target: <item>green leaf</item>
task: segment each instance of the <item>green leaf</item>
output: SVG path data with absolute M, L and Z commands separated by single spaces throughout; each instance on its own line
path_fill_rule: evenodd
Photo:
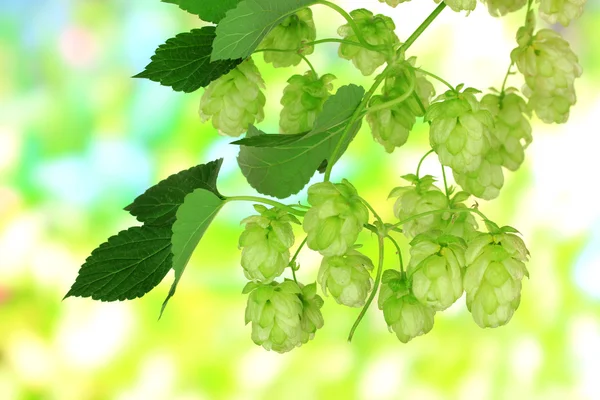
M 217 23 L 224 18 L 227 11 L 236 7 L 241 0 L 161 0 L 164 2 L 178 5 L 182 9 L 192 14 L 199 16 L 202 20 L 214 23 Z
M 348 85 L 340 88 L 336 94 L 326 101 L 321 118 L 332 122 L 332 127 L 321 126 L 322 132 L 312 132 L 294 135 L 268 135 L 251 126 L 245 139 L 235 142 L 241 145 L 238 161 L 240 168 L 250 184 L 260 193 L 280 198 L 285 198 L 300 191 L 308 183 L 323 161 L 329 159 L 349 121 L 349 115 L 342 123 L 338 123 L 336 118 L 331 117 L 330 113 L 340 114 L 338 108 L 327 106 L 328 101 L 338 105 L 343 104 L 346 110 L 357 109 L 364 94 L 364 89 L 355 85 Z M 350 133 L 343 144 L 341 156 L 360 128 L 360 120 L 351 127 Z M 340 98 L 346 100 L 340 103 Z
M 288 16 L 317 2 L 316 0 L 245 0 L 240 2 L 236 8 L 228 11 L 217 27 L 214 48 L 211 58 L 214 61 L 240 58 L 244 59 L 250 56 L 262 41 L 265 36 Z
M 171 239 L 171 229 L 165 226 L 161 227 L 133 227 L 114 236 L 94 250 L 80 270 L 77 279 L 65 297 L 91 297 L 95 300 L 110 301 L 132 299 L 141 297 L 155 287 L 164 277 L 172 266 Z
M 214 192 L 203 189 L 197 189 L 186 197 L 185 200 L 176 212 L 176 220 L 172 227 L 172 240 L 173 268 L 175 272 L 175 280 L 162 307 L 161 314 L 164 310 L 170 298 L 174 295 L 177 286 L 193 252 L 209 226 L 225 202 L 221 197 L 217 196 Z
M 226 74 L 243 61 L 241 59 L 216 61 L 210 62 L 213 42 L 215 38 L 215 27 L 210 26 L 192 30 L 191 32 L 182 33 L 173 38 L 167 40 L 165 44 L 160 45 L 151 59 L 151 63 L 147 65 L 144 71 L 134 76 L 134 78 L 146 78 L 166 86 L 170 86 L 174 90 L 189 93 L 197 90 L 202 87 L 206 87 L 212 81 Z
M 136 198 L 134 202 L 124 209 L 128 211 L 140 221 L 148 225 L 166 225 L 170 226 L 175 222 L 177 209 L 183 203 L 186 196 L 195 190 L 200 188 L 205 189 L 213 193 L 218 197 L 222 198 L 217 189 L 216 184 L 217 177 L 221 167 L 223 159 L 219 159 L 208 163 L 196 166 L 171 176 L 150 188 L 143 194 Z

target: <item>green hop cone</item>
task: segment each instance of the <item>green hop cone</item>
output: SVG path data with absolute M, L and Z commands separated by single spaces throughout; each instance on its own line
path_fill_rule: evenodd
M 471 212 L 457 212 L 451 213 L 442 213 L 442 223 L 438 229 L 442 230 L 448 235 L 457 236 L 467 241 L 478 234 L 477 230 L 478 226 L 476 219 Z M 464 203 L 471 195 L 467 192 L 463 191 L 459 191 L 451 198 L 448 209 L 467 209 L 467 207 Z
M 392 190 L 389 197 L 397 197 L 394 207 L 394 215 L 401 221 L 422 213 L 442 209 L 448 208 L 448 200 L 444 193 L 434 185 L 435 180 L 430 174 L 419 179 L 414 175 L 406 175 L 403 178 L 411 182 L 411 186 L 398 187 Z M 402 225 L 403 233 L 410 239 L 422 233 L 440 226 L 443 224 L 442 213 L 429 215 L 412 220 Z
M 302 344 L 303 332 L 301 320 L 303 313 L 303 303 L 299 296 L 303 292 L 294 281 L 287 280 L 282 283 L 258 284 L 251 282 L 244 287 L 244 293 L 249 293 L 245 316 L 246 324 L 252 322 L 252 340 L 258 345 L 262 346 L 267 350 L 273 350 L 280 353 L 285 353 Z
M 482 328 L 489 327 L 493 328 L 504 325 L 509 322 L 520 303 L 522 278 L 529 275 L 524 263 L 528 258 L 528 252 L 524 243 L 519 237 L 511 233 L 515 231 L 511 228 L 506 227 L 493 234 L 482 233 L 470 241 L 466 253 L 467 270 L 464 276 L 463 283 L 467 296 L 467 306 L 477 324 Z
M 472 11 L 475 9 L 477 2 L 476 0 L 445 0 L 445 2 L 452 10 L 456 12 L 465 11 Z M 436 3 L 439 3 L 443 0 L 435 0 Z
M 577 57 L 565 40 L 555 31 L 548 29 L 541 29 L 533 36 L 533 21 L 526 26 L 519 29 L 517 36 L 518 47 L 511 52 L 511 58 L 525 78 L 523 92 L 529 99 L 529 106 L 541 120 L 547 123 L 565 123 L 569 117 L 570 109 L 576 102 L 576 94 L 574 86 L 575 79 L 581 76 L 582 70 Z
M 383 275 L 378 301 L 379 309 L 383 310 L 385 320 L 391 332 L 392 330 L 401 342 L 406 343 L 418 336 L 428 333 L 433 327 L 434 322 L 435 310 L 419 302 L 409 289 L 406 282 L 398 271 L 390 270 L 386 270 Z
M 578 18 L 582 15 L 586 0 L 538 0 L 540 4 L 539 13 L 541 18 L 549 24 L 561 23 L 565 27 L 569 25 L 571 21 Z
M 276 277 L 280 276 L 288 265 L 290 260 L 289 248 L 294 244 L 294 236 L 291 223 L 301 224 L 295 217 L 283 210 L 276 208 L 268 209 L 261 205 L 256 205 L 254 209 L 261 214 L 245 218 L 242 222 L 246 226 L 239 240 L 239 247 L 243 248 L 241 262 L 246 277 L 250 280 L 266 283 L 272 282 Z
M 394 32 L 395 25 L 392 19 L 381 14 L 375 15 L 371 12 L 365 9 L 358 9 L 350 12 L 350 14 L 365 40 L 369 44 L 373 46 L 382 46 L 388 48 L 391 52 L 394 46 L 400 42 Z M 383 53 L 376 51 L 366 49 L 362 46 L 358 46 L 342 43 L 339 48 L 339 56 L 344 59 L 351 60 L 356 67 L 366 76 L 370 75 L 379 67 L 385 63 L 387 57 Z M 338 29 L 338 34 L 347 41 L 359 43 L 359 40 L 350 24 L 345 24 Z
M 283 108 L 280 115 L 280 132 L 288 134 L 295 134 L 310 131 L 313 127 L 317 115 L 322 111 L 324 102 L 327 100 L 333 87 L 331 83 L 336 77 L 330 74 L 323 75 L 320 79 L 313 72 L 309 71 L 303 75 L 294 75 L 288 80 L 288 84 L 284 90 L 281 102 Z
M 324 320 L 320 310 L 324 303 L 323 299 L 317 294 L 317 287 L 316 282 L 305 286 L 300 285 L 302 289 L 300 296 L 303 306 L 300 324 L 301 322 L 301 342 L 304 344 L 313 339 L 317 330 L 323 327 L 324 323 Z
M 411 258 L 407 269 L 408 275 L 412 280 L 412 292 L 417 300 L 436 311 L 441 311 L 446 309 L 456 302 L 461 296 L 463 292 L 462 273 L 465 266 L 465 258 L 466 242 L 457 236 L 442 235 L 441 231 L 432 231 L 427 233 L 419 235 L 412 241 L 410 250 Z
M 362 307 L 365 303 L 367 297 L 372 287 L 372 279 L 369 272 L 374 268 L 372 262 L 368 257 L 351 248 L 344 256 L 327 256 L 323 258 L 319 271 L 317 280 L 321 285 L 323 293 L 327 294 L 329 292 L 333 296 L 337 303 L 345 305 L 349 307 Z
M 381 104 L 393 101 L 403 96 L 410 90 L 412 81 L 414 80 L 414 92 L 418 96 L 421 106 L 412 95 L 401 102 L 385 108 L 368 113 L 366 117 L 371 129 L 372 134 L 375 140 L 382 144 L 388 153 L 392 153 L 395 149 L 405 144 L 416 121 L 416 117 L 422 117 L 424 113 L 421 107 L 427 108 L 432 97 L 435 93 L 433 86 L 422 73 L 411 71 L 416 60 L 414 57 L 395 67 L 386 79 L 381 95 L 373 96 L 370 104 L 370 108 L 376 107 Z
M 489 151 L 477 170 L 463 174 L 453 173 L 455 180 L 465 191 L 479 198 L 486 200 L 491 200 L 497 198 L 504 183 L 504 176 L 502 168 L 503 158 L 496 150 Z
M 312 12 L 309 8 L 305 8 L 286 18 L 269 33 L 260 44 L 259 49 L 298 50 L 297 52 L 264 51 L 264 59 L 266 63 L 272 63 L 274 67 L 286 67 L 298 65 L 302 60 L 298 52 L 305 54 L 312 54 L 314 50 L 314 46 L 304 46 L 304 43 L 314 41 L 316 37 L 316 30 L 313 18 Z
M 425 120 L 430 122 L 430 144 L 437 154 L 441 163 L 452 168 L 456 172 L 462 174 L 475 171 L 478 169 L 490 147 L 491 135 L 490 131 L 493 127 L 493 119 L 489 111 L 482 109 L 475 95 L 479 91 L 469 87 L 460 93 L 461 85 L 455 91 L 449 91 L 438 97 L 434 103 L 429 107 L 425 116 Z
M 491 112 L 495 122 L 495 127 L 492 132 L 499 144 L 498 152 L 502 159 L 502 166 L 510 170 L 515 171 L 520 167 L 524 160 L 525 156 L 525 150 L 533 140 L 532 135 L 532 129 L 528 117 L 531 118 L 531 112 L 528 108 L 524 99 L 516 93 L 515 89 L 509 88 L 504 95 L 488 94 L 483 97 L 481 101 L 481 106 Z
M 488 9 L 490 15 L 497 17 L 505 15 L 509 13 L 515 12 L 521 9 L 527 4 L 527 0 L 482 0 L 487 5 Z
M 249 125 L 264 120 L 264 107 L 266 99 L 261 89 L 265 88 L 264 82 L 251 57 L 239 65 L 227 74 L 210 83 L 206 89 L 201 99 L 199 113 L 202 120 L 206 121 L 212 118 L 212 125 L 223 135 L 236 137 L 247 131 Z
M 365 223 L 367 223 L 369 214 L 367 208 L 361 201 L 355 188 L 345 179 L 340 183 L 323 182 L 312 185 L 308 190 L 308 201 L 312 206 L 305 215 L 303 223 L 304 230 L 307 234 L 307 246 L 313 250 L 318 251 L 325 256 L 344 255 L 354 244 Z
M 394 8 L 398 6 L 399 4 L 410 1 L 411 0 L 379 0 L 380 3 L 385 3 L 390 6 Z

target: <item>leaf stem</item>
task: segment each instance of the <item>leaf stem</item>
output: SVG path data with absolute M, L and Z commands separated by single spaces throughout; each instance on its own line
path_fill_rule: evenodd
M 444 165 L 440 163 L 440 164 L 442 171 L 444 186 L 445 192 L 448 202 L 449 205 L 450 203 L 450 195 L 448 187 L 446 174 Z
M 383 222 L 381 218 L 372 206 L 363 198 L 359 196 L 359 198 L 364 205 L 368 208 L 380 224 L 383 224 Z
M 273 206 L 279 208 L 288 212 L 294 215 L 303 217 L 306 213 L 305 211 L 297 210 L 289 206 L 283 204 L 273 200 L 265 198 L 253 196 L 234 196 L 230 197 L 226 197 L 224 201 L 226 202 L 235 201 L 244 201 L 261 203 Z
M 418 38 L 429 26 L 435 19 L 444 9 L 446 6 L 445 2 L 441 2 L 434 10 L 409 37 L 401 46 L 397 52 L 401 53 L 405 52 Z
M 490 221 L 482 212 L 477 209 L 473 208 L 461 208 L 459 209 L 442 209 L 434 210 L 418 214 L 407 218 L 391 226 L 392 228 L 400 226 L 414 220 L 431 215 L 439 214 L 448 212 L 453 213 L 457 213 L 470 212 L 476 214 L 485 221 Z
M 512 61 L 508 68 L 503 81 L 500 92 L 500 97 L 502 98 L 504 97 L 506 85 L 509 75 L 511 75 L 511 70 L 514 64 Z
M 295 271 L 294 264 L 301 250 L 306 243 L 307 242 L 307 238 L 306 236 L 299 246 L 296 251 L 289 263 L 290 268 L 291 268 L 294 281 L 298 284 L 298 283 Z
M 305 55 L 301 54 L 298 55 L 305 61 L 305 62 L 313 73 L 315 77 L 315 79 L 318 79 L 319 76 L 315 69 L 313 65 Z
M 416 68 L 414 69 L 439 81 L 445 85 L 452 91 L 456 92 L 456 88 L 454 87 L 448 82 L 442 78 L 426 70 L 424 70 L 420 68 Z
M 421 167 L 423 163 L 428 156 L 434 152 L 434 151 L 435 150 L 431 149 L 421 158 L 418 164 L 416 174 L 418 180 L 420 177 L 420 173 Z
M 399 259 L 399 264 L 402 275 L 404 275 L 404 267 L 402 255 L 401 250 L 398 244 L 394 238 L 390 235 L 389 234 L 385 236 L 388 239 L 392 242 L 395 247 L 396 248 Z
M 378 291 L 381 279 L 383 267 L 384 255 L 384 237 L 380 233 L 378 236 L 378 249 L 379 247 L 378 256 L 378 265 L 377 269 L 376 278 L 370 295 L 356 320 L 351 329 L 348 338 L 348 342 L 352 342 L 351 341 L 356 330 L 366 313 L 368 309 L 376 295 Z

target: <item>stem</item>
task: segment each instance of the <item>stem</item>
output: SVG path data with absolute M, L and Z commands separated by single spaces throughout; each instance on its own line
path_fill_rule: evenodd
M 361 43 L 353 41 L 343 39 L 333 38 L 327 38 L 325 39 L 321 39 L 310 42 L 305 43 L 305 46 L 313 46 L 318 44 L 329 43 L 337 43 L 351 45 L 365 48 L 369 50 L 371 50 L 370 49 L 366 47 Z
M 511 64 L 509 66 L 503 81 L 502 86 L 500 92 L 500 96 L 503 97 L 504 97 L 506 84 L 508 79 L 509 75 L 511 75 L 511 70 L 514 64 L 512 61 Z
M 418 180 L 420 176 L 420 170 L 422 165 L 424 161 L 427 157 L 428 156 L 434 152 L 434 151 L 435 150 L 431 149 L 422 157 L 418 164 L 416 175 Z
M 367 207 L 378 221 L 382 224 L 383 224 L 383 222 L 381 218 L 375 210 L 364 198 L 360 197 L 359 198 L 363 204 Z
M 448 212 L 456 213 L 469 212 L 476 214 L 485 221 L 490 221 L 483 213 L 476 209 L 472 208 L 462 208 L 460 209 L 442 209 L 430 211 L 418 214 L 407 218 L 391 226 L 393 227 L 398 227 L 404 224 L 417 219 L 431 215 L 433 215 Z
M 352 327 L 348 337 L 348 342 L 351 342 L 355 331 L 362 320 L 378 291 L 382 273 L 384 257 L 384 237 L 380 234 L 378 237 L 379 257 L 376 277 L 373 288 L 370 295 L 360 313 Z
M 307 237 L 306 236 L 297 249 L 291 260 L 289 264 L 292 271 L 293 278 L 296 283 L 298 283 L 296 276 L 295 270 L 294 266 L 293 266 L 301 250 L 307 241 Z
M 309 67 L 310 69 L 313 73 L 316 79 L 318 79 L 319 76 L 314 67 L 307 57 L 305 55 L 299 54 L 299 55 L 306 63 Z
M 303 217 L 306 213 L 305 211 L 296 210 L 290 206 L 285 205 L 276 201 L 260 197 L 250 196 L 233 196 L 231 197 L 226 197 L 224 202 L 237 201 L 241 201 L 256 202 L 265 204 L 280 208 L 294 215 Z
M 410 69 L 411 79 L 408 90 L 401 96 L 395 99 L 389 101 L 366 109 L 367 112 L 373 112 L 392 107 L 397 104 L 401 103 L 411 96 L 414 91 L 416 84 L 416 78 L 414 70 Z
M 444 165 L 440 163 L 442 171 L 443 178 L 444 184 L 445 192 L 448 202 L 449 205 L 450 203 L 450 196 L 448 188 L 446 174 Z
M 446 6 L 445 2 L 441 2 L 434 10 L 409 37 L 402 45 L 399 49 L 398 52 L 402 53 L 406 51 L 416 40 L 429 26 L 435 19 L 443 10 Z
M 397 253 L 399 257 L 399 263 L 401 272 L 404 276 L 404 267 L 403 260 L 400 247 L 399 246 L 395 239 L 391 236 L 390 235 L 386 235 L 386 239 L 387 237 L 394 245 L 397 251 Z
M 441 82 L 447 86 L 450 90 L 456 92 L 456 89 L 448 82 L 442 78 L 428 71 L 424 70 L 420 68 L 416 68 L 414 69 L 437 80 Z

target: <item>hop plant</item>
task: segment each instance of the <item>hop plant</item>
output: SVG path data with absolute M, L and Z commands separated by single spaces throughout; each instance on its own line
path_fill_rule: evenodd
M 522 92 L 529 98 L 529 107 L 534 110 L 538 117 L 546 123 L 564 123 L 569 119 L 570 107 L 576 103 L 576 95 L 574 85 L 574 80 L 581 75 L 582 71 L 577 58 L 566 41 L 556 32 L 545 28 L 533 35 L 533 23 L 530 18 L 528 25 L 519 29 L 517 36 L 518 47 L 511 52 L 511 58 L 525 78 L 525 85 Z
M 302 344 L 304 338 L 301 320 L 303 313 L 303 303 L 300 297 L 302 290 L 295 282 L 287 280 L 282 283 L 258 284 L 250 282 L 246 286 L 243 293 L 249 293 L 245 316 L 246 324 L 252 322 L 252 341 L 268 350 L 273 350 L 280 353 L 285 353 Z
M 438 97 L 428 109 L 424 119 L 431 123 L 430 130 L 430 144 L 438 155 L 441 163 L 450 167 L 456 172 L 462 174 L 477 171 L 490 147 L 490 131 L 493 127 L 493 120 L 489 111 L 482 109 L 475 96 L 479 91 L 472 88 L 468 88 L 461 92 L 462 84 L 455 90 L 450 90 Z
M 494 94 L 488 94 L 483 97 L 480 104 L 491 113 L 494 119 L 495 126 L 492 132 L 497 140 L 499 147 L 495 150 L 500 156 L 502 160 L 502 166 L 512 171 L 516 171 L 524 161 L 525 155 L 525 150 L 532 141 L 532 129 L 529 120 L 531 113 L 524 99 L 516 93 L 515 89 L 508 89 L 506 93 L 498 95 Z
M 291 223 L 301 224 L 296 217 L 283 210 L 276 208 L 268 209 L 261 205 L 254 205 L 255 210 L 260 214 L 245 218 L 242 222 L 246 226 L 239 240 L 239 247 L 243 248 L 241 262 L 246 277 L 250 280 L 269 283 L 282 274 L 284 270 L 288 265 L 290 260 L 289 248 L 294 244 L 294 236 Z
M 394 32 L 395 28 L 395 24 L 391 18 L 380 14 L 376 15 L 365 9 L 357 9 L 349 12 L 364 39 L 370 46 L 378 46 L 392 50 L 394 46 L 400 42 Z M 339 48 L 339 56 L 344 59 L 351 60 L 356 67 L 366 76 L 370 75 L 386 61 L 386 55 L 378 51 L 365 49 L 365 47 L 342 43 Z M 347 41 L 359 43 L 359 39 L 350 24 L 344 24 L 338 30 L 338 34 Z
M 398 99 L 402 96 L 405 97 L 413 85 L 413 90 L 419 99 L 420 105 L 414 97 L 410 96 L 403 101 L 394 105 L 368 113 L 366 117 L 371 129 L 374 139 L 384 146 L 385 150 L 389 153 L 393 152 L 395 148 L 400 147 L 406 143 L 408 136 L 416 121 L 416 117 L 422 117 L 424 113 L 423 109 L 428 107 L 430 101 L 435 92 L 433 86 L 422 73 L 414 70 L 415 57 L 395 67 L 386 78 L 381 95 L 372 97 L 370 104 L 370 108 Z
M 212 118 L 212 125 L 223 135 L 236 137 L 247 131 L 249 125 L 264 120 L 264 113 L 263 109 L 266 102 L 266 98 L 261 90 L 266 87 L 259 71 L 250 57 L 227 74 L 210 83 L 201 99 L 199 114 L 202 120 L 206 121 Z
M 363 226 L 368 220 L 368 210 L 361 200 L 354 186 L 344 179 L 341 183 L 322 182 L 312 185 L 308 190 L 308 201 L 312 206 L 305 215 L 303 223 L 304 230 L 307 234 L 307 243 L 308 247 L 319 252 L 325 256 L 344 255 L 356 241 Z
M 283 106 L 280 116 L 280 131 L 283 133 L 292 134 L 310 131 L 313 127 L 317 115 L 322 111 L 324 102 L 329 98 L 333 85 L 330 83 L 335 79 L 334 75 L 328 74 L 324 75 L 319 78 L 311 70 L 303 75 L 294 75 L 288 80 L 288 84 L 284 90 L 281 102 Z
M 305 286 L 300 285 L 301 289 L 300 298 L 302 302 L 302 312 L 300 320 L 301 330 L 301 343 L 306 344 L 308 341 L 313 339 L 317 330 L 323 327 L 324 323 L 324 320 L 320 310 L 324 303 L 323 299 L 317 294 L 317 287 L 316 282 Z
M 465 11 L 469 11 L 469 12 L 474 10 L 477 4 L 476 0 L 445 0 L 445 2 L 452 10 L 456 12 Z M 438 3 L 439 3 L 443 0 L 435 0 L 437 4 Z
M 435 180 L 430 174 L 419 179 L 415 175 L 410 174 L 402 177 L 413 184 L 410 186 L 405 186 L 394 188 L 388 197 L 397 197 L 394 206 L 394 215 L 401 221 L 419 214 L 431 211 L 448 208 L 448 199 L 441 190 L 434 185 Z M 418 218 L 403 224 L 403 234 L 409 238 L 412 238 L 422 233 L 440 226 L 443 224 L 442 214 L 434 214 Z
M 543 19 L 550 24 L 560 23 L 564 26 L 568 26 L 572 20 L 579 18 L 583 12 L 586 0 L 538 0 L 540 4 L 539 12 L 542 19 Z
M 314 46 L 310 45 L 305 45 L 305 43 L 314 41 L 316 37 L 316 29 L 314 24 L 312 12 L 310 8 L 305 8 L 287 17 L 266 36 L 258 49 L 298 50 L 298 52 L 307 55 L 312 54 L 314 50 Z M 293 52 L 269 51 L 264 51 L 264 59 L 266 63 L 272 63 L 275 68 L 283 67 L 296 66 L 302 61 L 302 57 L 297 53 Z
M 406 343 L 418 336 L 428 333 L 433 327 L 434 322 L 435 310 L 419 302 L 411 292 L 406 282 L 402 277 L 400 272 L 393 270 L 386 270 L 383 274 L 381 287 L 378 302 L 379 309 L 383 311 L 385 320 L 389 329 L 395 333 L 397 337 L 401 342 Z
M 362 307 L 371 289 L 372 283 L 372 279 L 369 272 L 373 269 L 372 261 L 367 257 L 355 249 L 350 249 L 344 256 L 327 256 L 323 258 L 319 271 L 317 280 L 321 285 L 323 293 L 327 294 L 328 291 L 338 303 L 351 307 Z
M 467 306 L 477 324 L 482 328 L 489 327 L 493 328 L 506 324 L 512 317 L 520 302 L 521 292 L 521 283 L 523 276 L 529 276 L 524 263 L 527 259 L 529 253 L 523 241 L 512 232 L 516 232 L 513 228 L 507 227 L 500 229 L 495 228 L 491 233 L 482 233 L 470 241 L 465 255 L 467 267 L 463 283 L 467 296 Z
M 408 274 L 412 279 L 412 291 L 415 298 L 420 302 L 436 311 L 441 311 L 446 309 L 459 299 L 463 293 L 462 272 L 465 265 L 465 258 L 466 242 L 461 238 L 455 236 L 443 235 L 441 231 L 433 231 L 417 236 L 411 243 L 411 257 L 408 267 Z
M 519 10 L 523 8 L 527 4 L 527 0 L 484 0 L 483 2 L 487 5 L 489 14 L 495 17 L 499 17 Z

